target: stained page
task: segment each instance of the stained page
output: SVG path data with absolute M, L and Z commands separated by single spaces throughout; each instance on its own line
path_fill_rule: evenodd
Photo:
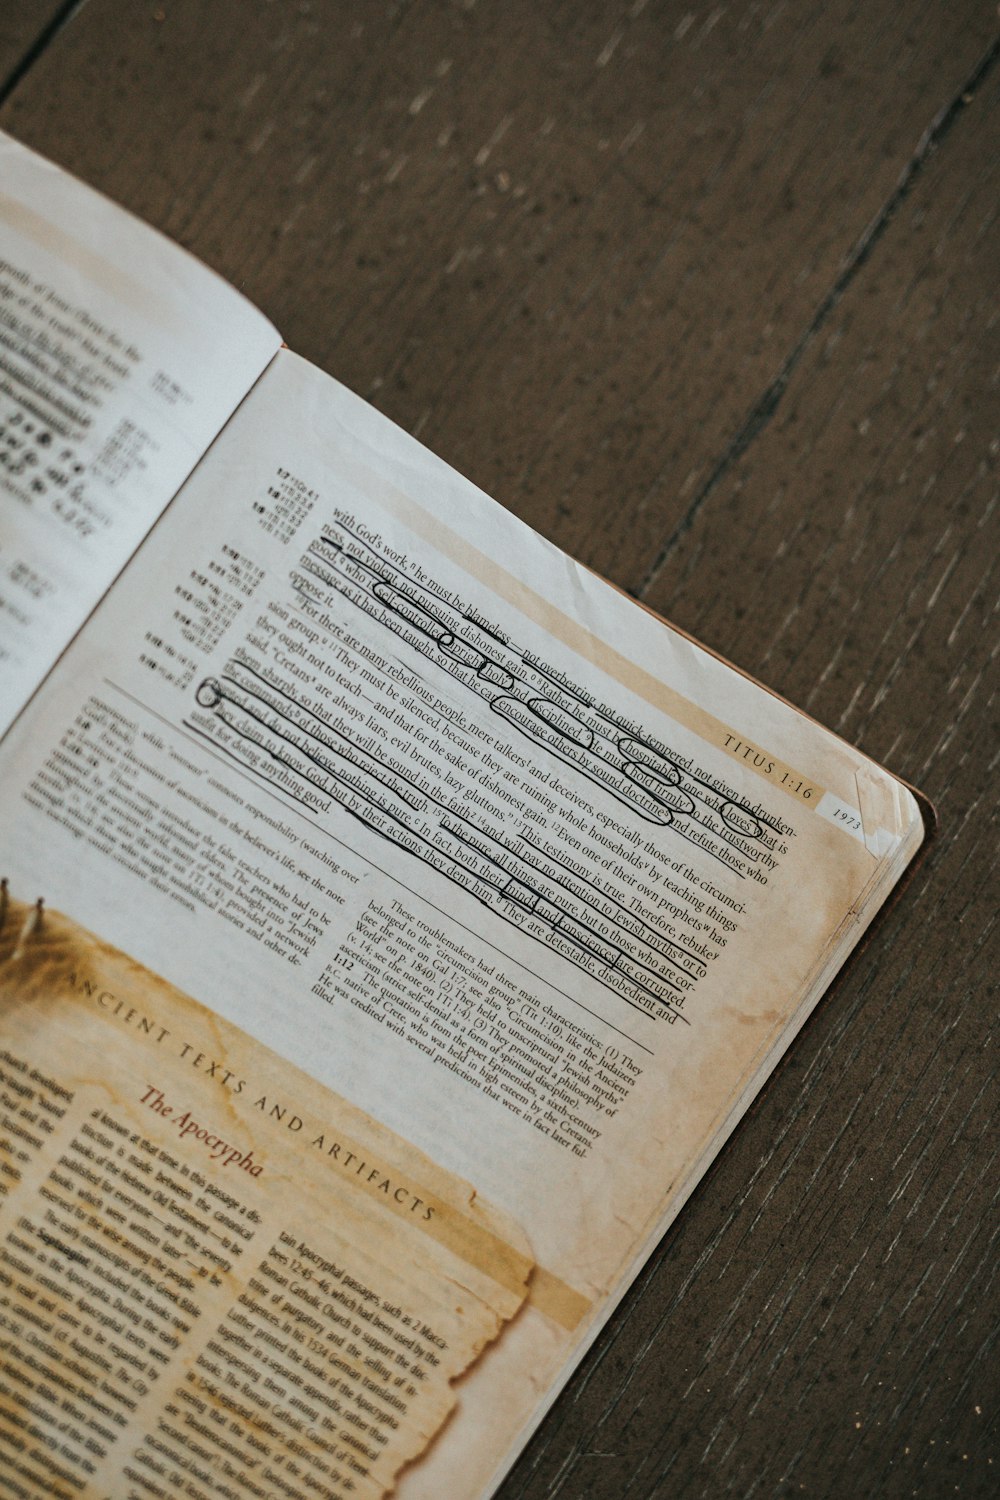
M 474 1500 L 489 1494 L 919 843 L 922 823 L 911 795 L 887 773 L 558 553 L 358 399 L 283 350 L 4 746 L 0 813 L 19 890 L 37 891 L 310 1073 L 483 1193 L 524 1228 L 535 1265 L 525 1309 L 459 1384 L 456 1417 L 398 1485 L 402 1500 Z
M 10 138 L 0 135 L 0 733 L 6 728 L 281 343 L 276 331 L 242 296 L 177 246 Z
M 521 1232 L 455 1179 L 369 1118 L 61 915 L 6 899 L 0 927 L 0 1442 L 4 1474 L 20 1494 L 214 1497 L 347 1495 L 376 1500 L 394 1491 L 397 1474 L 431 1444 L 455 1406 L 453 1384 L 521 1307 L 531 1266 Z

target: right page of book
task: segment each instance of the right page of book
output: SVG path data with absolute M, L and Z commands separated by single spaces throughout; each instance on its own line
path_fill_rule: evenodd
M 535 1265 L 527 1305 L 456 1387 L 456 1415 L 397 1485 L 401 1500 L 475 1500 L 492 1490 L 915 850 L 923 831 L 915 799 L 887 773 L 551 547 L 364 403 L 299 358 L 282 350 L 2 747 L 0 800 L 6 863 L 21 895 L 37 895 L 299 1067 L 474 1188 L 522 1227 Z

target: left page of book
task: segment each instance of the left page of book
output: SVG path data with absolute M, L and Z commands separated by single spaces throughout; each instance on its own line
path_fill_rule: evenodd
M 243 296 L 178 246 L 16 141 L 0 134 L 0 734 L 7 728 L 281 344 L 279 334 Z

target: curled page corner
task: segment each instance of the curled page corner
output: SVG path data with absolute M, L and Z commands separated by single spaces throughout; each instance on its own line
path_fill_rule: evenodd
M 863 845 L 874 860 L 879 861 L 893 854 L 914 824 L 922 821 L 917 801 L 903 784 L 874 766 L 862 765 L 854 771 L 856 797 L 852 803 L 826 790 L 816 808 L 819 814 Z
M 919 815 L 912 797 L 900 783 L 881 772 L 864 765 L 854 773 L 864 842 L 870 853 L 880 860 L 895 851 L 914 818 Z

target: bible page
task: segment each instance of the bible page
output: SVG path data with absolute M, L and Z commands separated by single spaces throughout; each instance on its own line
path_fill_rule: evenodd
M 457 1411 L 437 1439 L 398 1479 L 400 1500 L 478 1500 L 492 1491 L 922 838 L 917 803 L 896 779 L 543 541 L 370 407 L 298 357 L 282 350 L 2 747 L 0 813 L 13 889 L 40 897 L 259 1040 L 484 1195 L 523 1229 L 534 1266 L 526 1306 L 456 1385 Z
M 0 136 L 0 733 L 6 728 L 279 346 L 280 338 L 264 317 L 230 286 L 170 241 L 9 137 Z
M 531 1264 L 518 1228 L 390 1132 L 63 916 L 6 896 L 0 919 L 0 1200 L 7 1232 L 0 1246 L 0 1445 L 5 1479 L 15 1495 L 115 1495 L 117 1500 L 343 1496 L 379 1500 L 434 1438 L 456 1404 L 452 1385 L 523 1304 Z

